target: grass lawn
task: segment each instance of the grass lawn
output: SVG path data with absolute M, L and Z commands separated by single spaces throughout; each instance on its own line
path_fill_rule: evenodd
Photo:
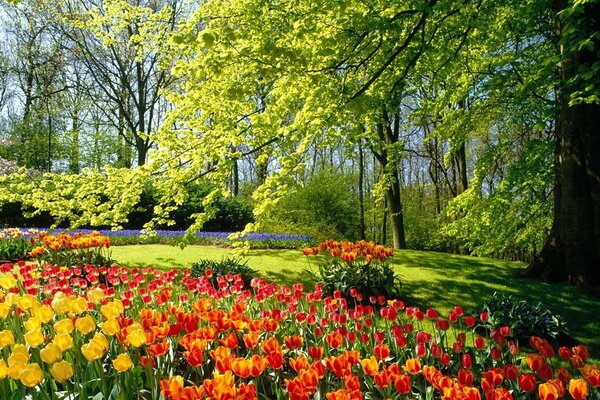
M 425 308 L 433 307 L 443 312 L 449 311 L 454 305 L 462 305 L 467 311 L 496 292 L 510 294 L 516 299 L 523 299 L 536 304 L 540 302 L 549 309 L 565 318 L 570 334 L 576 341 L 587 345 L 595 358 L 600 358 L 600 300 L 583 294 L 576 288 L 563 284 L 553 284 L 516 277 L 518 273 L 525 265 L 521 263 L 431 252 L 401 250 L 390 261 L 402 278 L 406 302 Z M 201 258 L 218 259 L 237 256 L 231 249 L 206 246 L 189 246 L 183 249 L 167 245 L 112 246 L 112 257 L 123 265 L 186 268 Z M 314 274 L 317 259 L 311 256 L 312 269 L 306 257 L 297 250 L 252 250 L 244 259 L 265 278 L 280 283 L 290 284 L 301 281 L 307 286 L 313 286 L 316 281 Z

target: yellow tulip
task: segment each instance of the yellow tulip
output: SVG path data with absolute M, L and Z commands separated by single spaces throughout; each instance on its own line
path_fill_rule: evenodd
M 39 319 L 42 323 L 47 323 L 52 320 L 53 316 L 54 318 L 54 313 L 52 309 L 47 305 L 42 305 L 35 313 L 35 317 Z
M 117 358 L 112 361 L 112 363 L 115 369 L 119 372 L 123 372 L 128 370 L 132 368 L 133 364 L 128 354 L 126 353 L 122 353 L 124 354 L 120 354 Z
M 8 367 L 6 363 L 3 359 L 0 359 L 0 380 L 5 378 L 7 374 L 8 370 Z
M 34 363 L 26 366 L 21 372 L 19 378 L 22 384 L 28 387 L 33 387 L 39 384 L 44 381 L 44 376 L 43 372 L 38 364 Z
M 103 349 L 105 351 L 107 351 L 109 347 L 109 344 L 107 339 L 105 335 L 101 333 L 96 333 L 93 338 L 92 340 L 99 344 Z
M 85 335 L 91 332 L 95 329 L 96 325 L 94 320 L 90 315 L 76 319 L 75 326 L 78 331 Z
M 30 295 L 27 294 L 22 296 L 18 299 L 17 304 L 21 309 L 26 310 L 30 310 L 30 309 L 34 311 L 38 309 L 40 305 L 39 301 L 37 299 Z
M 0 285 L 3 289 L 8 290 L 16 286 L 17 280 L 13 275 L 12 273 L 8 273 L 10 274 L 5 274 L 1 276 L 0 277 Z
M 69 334 L 73 331 L 74 327 L 74 325 L 71 319 L 64 319 L 59 321 L 54 324 L 54 330 L 59 334 Z
M 134 347 L 139 347 L 146 343 L 147 341 L 146 335 L 144 330 L 140 328 L 129 330 L 126 337 L 127 342 L 133 346 Z
M 122 302 L 118 300 L 113 301 L 105 304 L 99 309 L 106 320 L 112 319 L 116 319 L 121 313 L 124 309 Z
M 23 322 L 23 327 L 29 332 L 35 330 L 39 330 L 41 327 L 41 320 L 35 317 L 31 317 Z
M 0 349 L 14 344 L 15 341 L 14 338 L 12 331 L 8 330 L 5 330 L 0 332 Z
M 50 343 L 40 350 L 40 356 L 42 360 L 46 363 L 51 364 L 58 362 L 62 359 L 62 352 L 59 346 L 53 343 Z
M 36 329 L 26 333 L 24 336 L 25 341 L 30 347 L 35 348 L 39 347 L 40 345 L 44 343 L 44 336 L 40 329 Z
M 73 377 L 74 371 L 72 365 L 68 362 L 63 360 L 52 365 L 50 372 L 52 376 L 56 381 L 61 383 L 67 381 L 72 375 Z
M 56 292 L 53 299 L 51 305 L 54 310 L 57 314 L 65 314 L 70 311 L 69 310 L 68 298 L 65 293 L 61 292 Z
M 16 294 L 11 292 L 7 294 L 4 301 L 7 305 L 11 306 L 17 304 L 17 303 L 19 299 L 19 295 Z
M 3 302 L 1 303 L 0 304 L 0 319 L 3 319 L 7 317 L 10 311 L 10 307 L 8 303 Z
M 73 339 L 69 334 L 65 333 L 63 334 L 59 334 L 54 337 L 53 342 L 54 344 L 60 348 L 63 352 L 73 347 Z
M 105 335 L 112 336 L 113 336 L 120 331 L 120 326 L 117 320 L 115 319 L 110 319 L 108 320 L 102 324 L 102 331 Z
M 78 315 L 83 313 L 88 310 L 88 303 L 86 298 L 82 297 L 72 297 L 74 298 L 70 298 L 69 305 L 70 312 L 71 312 Z
M 92 289 L 87 292 L 87 297 L 90 302 L 94 304 L 100 304 L 105 297 L 105 292 L 101 289 L 96 287 Z
M 104 355 L 104 350 L 102 345 L 92 340 L 88 343 L 81 346 L 81 351 L 85 358 L 90 362 L 94 361 L 100 358 Z
M 19 343 L 14 346 L 11 356 L 9 356 L 8 363 L 9 367 L 14 365 L 18 365 L 25 366 L 29 361 L 29 357 L 30 357 L 29 353 L 27 349 L 24 345 Z

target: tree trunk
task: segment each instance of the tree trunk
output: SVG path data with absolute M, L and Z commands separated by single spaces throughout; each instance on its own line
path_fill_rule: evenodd
M 404 231 L 404 227 L 402 207 L 400 195 L 400 185 L 397 172 L 393 174 L 393 182 L 387 190 L 386 193 L 386 197 L 390 213 L 393 242 L 393 249 L 406 249 L 406 243 Z
M 364 196 L 364 167 L 365 169 L 364 160 L 364 156 L 363 152 L 362 143 L 359 143 L 358 147 L 359 153 L 359 164 L 358 187 L 359 195 L 360 229 L 360 239 L 365 241 L 365 219 Z
M 600 104 L 585 104 L 569 105 L 571 95 L 582 88 L 571 80 L 582 67 L 588 67 L 598 60 L 598 56 L 592 51 L 584 49 L 564 55 L 559 72 L 559 87 L 557 91 L 557 99 L 559 107 L 555 148 L 555 162 L 554 221 L 551 234 L 540 253 L 525 271 L 526 276 L 558 281 L 566 280 L 577 285 L 600 286 L 600 136 L 598 132 L 600 128 Z M 590 37 L 596 32 L 600 31 L 600 19 L 593 20 L 591 16 L 600 15 L 600 3 L 588 3 L 580 21 L 567 20 L 563 26 L 559 25 L 559 35 L 575 27 L 586 30 L 582 33 L 585 37 Z M 556 0 L 555 5 L 557 13 L 565 9 L 568 1 Z M 596 49 L 600 45 L 596 38 Z
M 467 190 L 468 186 L 466 156 L 465 142 L 463 140 L 458 148 L 456 154 L 456 160 L 458 179 L 457 178 L 458 183 L 457 188 L 457 194 L 460 194 Z

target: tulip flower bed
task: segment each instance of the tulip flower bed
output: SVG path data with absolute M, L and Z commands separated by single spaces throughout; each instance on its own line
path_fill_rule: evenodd
M 487 315 L 467 316 L 459 306 L 444 317 L 431 308 L 425 311 L 380 297 L 371 299 L 374 304 L 353 306 L 338 293 L 326 297 L 318 284 L 314 291 L 305 291 L 302 285 L 278 286 L 255 277 L 251 282 L 252 290 L 245 290 L 240 275 L 219 277 L 216 288 L 210 284 L 210 269 L 205 276 L 191 278 L 188 271 L 99 267 L 69 268 L 23 263 L 0 266 L 1 301 L 0 306 L 0 399 L 140 398 L 145 399 L 310 399 L 432 399 L 436 398 L 477 400 L 532 399 L 599 399 L 600 370 L 585 361 L 590 357 L 584 346 L 554 350 L 545 340 L 534 337 L 529 341 L 535 352 L 523 355 L 507 326 L 480 337 L 472 330 L 478 320 L 485 320 Z
M 111 230 L 104 230 L 77 229 L 69 232 L 70 235 L 80 234 L 87 235 L 97 232 L 102 236 L 109 237 L 113 246 L 139 244 L 175 244 L 186 235 L 186 231 L 178 230 L 155 230 L 152 235 L 144 235 L 140 229 L 127 229 L 115 231 Z M 311 244 L 311 236 L 294 234 L 258 233 L 253 232 L 246 235 L 243 239 L 249 242 L 251 248 L 257 249 L 280 248 L 295 249 Z M 229 246 L 233 243 L 228 237 L 234 232 L 196 232 L 192 237 L 188 237 L 189 244 L 216 245 Z M 0 230 L 0 256 L 2 252 L 2 243 L 1 239 L 15 236 L 29 238 L 47 230 L 35 228 L 11 228 L 4 230 Z M 62 229 L 58 228 L 51 231 L 56 235 L 67 233 Z M 0 259 L 15 259 L 13 258 L 4 258 Z

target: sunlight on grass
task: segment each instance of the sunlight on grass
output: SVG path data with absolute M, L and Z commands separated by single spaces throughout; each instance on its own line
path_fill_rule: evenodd
M 555 313 L 564 317 L 569 327 L 569 334 L 578 341 L 588 346 L 597 358 L 600 353 L 600 322 L 596 313 L 600 308 L 600 300 L 579 293 L 576 288 L 563 284 L 553 284 L 520 278 L 517 273 L 524 267 L 523 263 L 422 251 L 400 250 L 390 261 L 400 275 L 403 283 L 402 292 L 406 294 L 405 302 L 424 308 L 432 307 L 446 313 L 455 305 L 462 305 L 467 311 L 487 299 L 495 292 L 511 295 L 516 299 L 523 299 L 535 304 L 540 303 Z M 202 258 L 217 260 L 227 257 L 239 257 L 233 249 L 207 246 L 190 246 L 183 248 L 165 245 L 112 246 L 112 257 L 123 265 L 132 266 L 151 266 L 169 268 L 189 268 L 191 264 Z M 315 275 L 317 263 L 324 260 L 322 256 L 307 258 L 298 250 L 252 250 L 241 259 L 248 261 L 248 265 L 259 272 L 263 277 L 278 283 L 290 285 L 301 281 L 306 287 L 313 287 L 317 280 Z

